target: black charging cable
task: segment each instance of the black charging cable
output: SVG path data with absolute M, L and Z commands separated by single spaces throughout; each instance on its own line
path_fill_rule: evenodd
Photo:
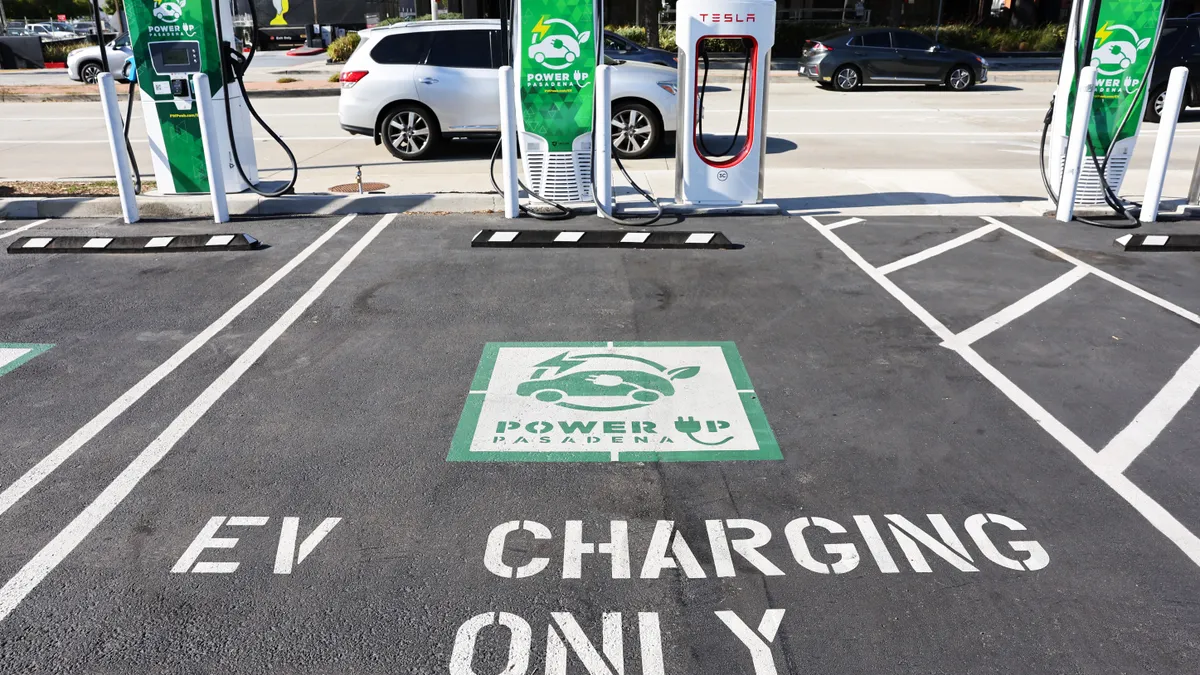
M 123 134 L 135 181 L 135 194 L 141 194 L 143 189 L 142 179 L 135 155 L 129 137 L 129 133 L 134 103 L 135 92 L 137 88 L 136 82 L 131 78 L 129 85 L 127 107 L 124 123 Z
M 743 45 L 746 51 L 739 103 L 738 116 L 734 134 L 725 150 L 720 153 L 714 153 L 708 146 L 704 136 L 703 119 L 704 103 L 710 64 L 708 52 L 706 48 L 699 51 L 704 65 L 704 71 L 698 103 L 699 111 L 697 116 L 698 138 L 698 143 L 706 158 L 711 159 L 728 156 L 735 148 L 742 129 L 742 123 L 745 109 L 746 91 L 752 55 L 752 48 L 748 40 L 743 39 Z
M 222 83 L 226 90 L 223 98 L 230 144 L 236 170 L 251 191 L 266 197 L 276 197 L 293 192 L 298 176 L 298 163 L 291 149 L 283 140 L 261 117 L 255 109 L 246 91 L 243 78 L 244 71 L 252 60 L 256 49 L 256 42 L 259 30 L 256 10 L 252 2 L 250 9 L 252 24 L 252 36 L 249 56 L 245 56 L 235 51 L 234 46 L 225 40 L 222 23 L 221 4 L 226 0 L 217 0 L 213 4 L 221 61 Z M 291 177 L 283 187 L 274 191 L 268 191 L 258 188 L 247 176 L 240 160 L 233 125 L 229 89 L 235 80 L 242 93 L 242 99 L 251 115 L 284 151 L 291 166 Z

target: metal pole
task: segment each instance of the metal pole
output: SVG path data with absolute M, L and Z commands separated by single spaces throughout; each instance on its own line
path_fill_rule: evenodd
M 500 107 L 502 165 L 503 171 L 502 182 L 505 218 L 511 219 L 519 217 L 519 202 L 516 143 L 516 113 L 514 95 L 514 73 L 511 66 L 505 65 L 500 67 L 498 80 Z
M 942 15 L 943 5 L 944 0 L 939 0 L 937 17 L 936 21 L 935 36 L 935 43 L 937 43 L 939 39 L 940 35 L 940 27 Z
M 595 138 L 593 175 L 595 179 L 596 187 L 597 216 L 605 218 L 605 213 L 611 213 L 613 209 L 611 158 L 612 145 L 611 136 L 611 66 L 599 64 L 596 68 L 595 106 L 594 125 L 599 128 Z
M 3 0 L 0 0 L 0 31 L 5 30 L 7 26 L 7 22 L 6 18 L 3 4 Z
M 107 73 L 111 72 L 104 44 L 103 26 L 99 4 L 99 0 L 93 0 L 93 15 L 97 38 L 97 43 L 100 49 L 101 64 L 104 72 Z
M 124 220 L 128 224 L 136 223 L 140 219 L 131 172 L 131 163 L 123 133 L 123 125 L 113 76 L 108 72 L 103 72 L 97 77 L 101 101 L 104 111 L 104 118 Z
M 201 135 L 209 186 L 214 222 L 219 223 L 229 222 L 229 217 L 220 150 L 219 133 L 213 109 L 209 80 L 205 73 L 192 74 L 192 84 L 195 94 L 201 130 Z
M 1194 169 L 1188 195 L 1188 205 L 1200 205 L 1200 152 L 1198 152 L 1197 158 Z
M 1056 214 L 1057 221 L 1070 222 L 1073 216 L 1079 178 L 1085 154 L 1086 139 L 1092 111 L 1092 106 L 1097 75 L 1097 69 L 1093 66 L 1088 66 L 1081 69 L 1078 85 L 1078 91 L 1072 116 L 1071 129 L 1066 151 L 1066 158 Z
M 1140 218 L 1141 222 L 1148 223 L 1155 222 L 1157 218 L 1168 164 L 1188 76 L 1188 68 L 1182 66 L 1171 69 L 1159 128 L 1153 153 Z

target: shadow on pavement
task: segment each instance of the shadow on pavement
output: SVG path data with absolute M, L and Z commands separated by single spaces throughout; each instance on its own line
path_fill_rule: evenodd
M 787 210 L 833 210 L 857 207 L 952 205 L 971 204 L 1016 203 L 1041 199 L 1041 196 L 988 195 L 970 196 L 954 196 L 936 193 L 916 192 L 879 192 L 872 193 L 776 199 L 768 200 Z

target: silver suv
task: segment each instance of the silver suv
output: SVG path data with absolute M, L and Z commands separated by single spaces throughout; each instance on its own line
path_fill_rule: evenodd
M 373 136 L 377 144 L 382 143 L 397 159 L 414 160 L 431 157 L 443 141 L 454 138 L 495 137 L 499 132 L 499 92 L 497 71 L 503 54 L 499 20 L 416 21 L 360 31 L 361 43 L 342 69 L 339 120 L 343 129 L 353 134 Z M 676 124 L 676 69 L 661 66 L 617 61 L 612 73 L 612 129 L 615 152 L 621 158 L 643 158 L 655 152 Z

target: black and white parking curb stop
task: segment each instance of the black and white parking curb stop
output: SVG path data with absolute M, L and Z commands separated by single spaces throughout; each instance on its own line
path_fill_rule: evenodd
M 650 248 L 669 249 L 729 249 L 738 248 L 721 232 L 693 232 L 675 231 L 635 232 L 607 230 L 581 231 L 537 230 L 481 230 L 472 240 L 472 247 L 537 248 L 631 248 L 646 249 Z
M 79 236 L 41 237 L 23 237 L 12 242 L 7 249 L 9 254 L 28 253 L 143 253 L 251 250 L 262 247 L 262 243 L 248 233 L 235 234 L 174 235 L 152 236 L 87 237 Z
M 1127 234 L 1116 239 L 1114 244 L 1128 252 L 1139 251 L 1200 251 L 1200 234 L 1152 235 L 1143 235 Z

